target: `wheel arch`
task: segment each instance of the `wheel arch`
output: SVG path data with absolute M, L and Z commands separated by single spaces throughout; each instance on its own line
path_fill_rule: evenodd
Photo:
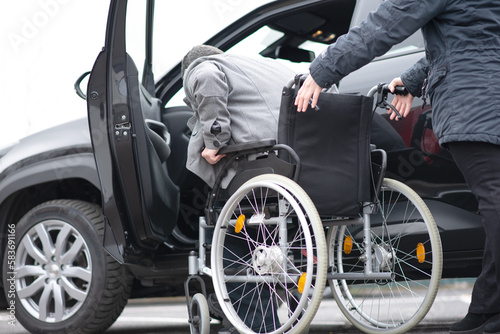
M 56 199 L 69 199 L 82 200 L 101 205 L 101 195 L 100 186 L 92 153 L 86 153 L 70 156 L 66 156 L 23 167 L 11 172 L 0 181 L 0 254 L 2 254 L 8 235 L 9 225 L 17 223 L 29 210 L 42 203 Z M 0 279 L 0 289 L 4 287 Z

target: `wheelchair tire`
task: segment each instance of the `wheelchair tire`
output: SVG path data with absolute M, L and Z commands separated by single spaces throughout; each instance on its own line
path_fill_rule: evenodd
M 292 180 L 276 174 L 266 174 L 254 178 L 242 185 L 225 204 L 219 215 L 213 236 L 211 258 L 213 283 L 218 300 L 227 318 L 240 333 L 303 333 L 314 317 L 321 301 L 326 281 L 327 262 L 326 241 L 323 227 L 315 207 L 303 189 Z
M 190 311 L 190 317 L 191 317 L 189 322 L 190 326 L 190 334 L 210 334 L 210 318 L 209 309 L 207 301 L 205 297 L 202 293 L 196 293 L 192 298 L 189 305 Z
M 394 275 L 392 280 L 363 280 L 331 279 L 329 283 L 338 306 L 351 323 L 366 333 L 406 333 L 423 319 L 431 307 L 437 293 L 441 277 L 442 267 L 442 251 L 439 233 L 433 217 L 423 200 L 410 188 L 401 182 L 390 179 L 384 179 L 379 198 L 380 202 L 378 212 L 371 216 L 371 238 L 372 252 L 375 258 L 372 262 L 373 271 L 391 271 Z M 363 272 L 364 265 L 363 242 L 363 226 L 344 226 L 333 227 L 328 233 L 329 265 L 340 273 Z

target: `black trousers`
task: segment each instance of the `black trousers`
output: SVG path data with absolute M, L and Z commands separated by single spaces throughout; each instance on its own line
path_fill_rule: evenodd
M 486 235 L 482 267 L 482 271 L 474 285 L 471 304 L 468 312 L 477 313 L 500 313 L 500 145 L 477 142 L 454 142 L 447 145 L 453 157 L 463 174 L 470 189 L 477 199 Z

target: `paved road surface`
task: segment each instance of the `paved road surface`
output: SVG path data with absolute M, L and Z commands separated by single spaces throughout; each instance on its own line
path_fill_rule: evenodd
M 121 315 L 115 323 L 106 333 L 119 334 L 142 334 L 165 333 L 172 334 L 189 333 L 189 328 L 187 322 L 187 310 L 184 298 L 162 298 L 131 300 Z M 449 325 L 465 315 L 470 301 L 470 295 L 472 287 L 472 280 L 447 280 L 442 283 L 437 297 L 427 316 L 420 325 L 409 333 L 420 333 L 439 334 L 448 333 Z M 311 325 L 310 333 L 323 334 L 341 334 L 360 333 L 344 317 L 338 309 L 333 298 L 327 296 L 323 300 L 319 310 Z M 15 327 L 8 324 L 7 312 L 0 310 L 0 334 L 26 334 L 28 333 L 18 322 Z M 210 333 L 216 333 L 220 326 L 217 322 L 213 322 Z

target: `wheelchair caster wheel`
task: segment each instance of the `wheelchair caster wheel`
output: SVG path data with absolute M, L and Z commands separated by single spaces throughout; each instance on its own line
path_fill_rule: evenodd
M 190 334 L 210 334 L 210 318 L 208 304 L 206 299 L 204 295 L 200 293 L 196 293 L 193 297 L 189 305 L 190 315 L 189 324 L 190 322 Z

